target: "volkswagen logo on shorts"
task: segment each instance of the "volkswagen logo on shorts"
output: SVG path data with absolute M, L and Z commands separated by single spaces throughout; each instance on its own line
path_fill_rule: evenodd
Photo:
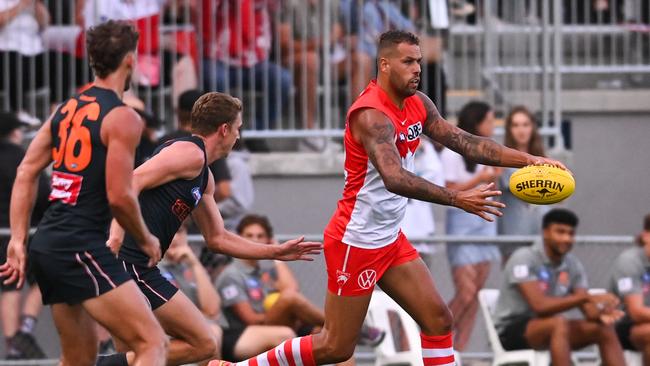
M 377 276 L 376 271 L 371 269 L 367 269 L 362 272 L 361 273 L 358 277 L 358 285 L 363 289 L 368 289 L 375 285 L 377 280 Z

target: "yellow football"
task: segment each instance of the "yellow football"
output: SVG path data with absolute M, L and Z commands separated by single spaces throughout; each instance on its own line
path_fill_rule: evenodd
M 551 204 L 559 202 L 569 197 L 575 191 L 575 181 L 570 172 L 556 167 L 544 165 L 531 165 L 517 170 L 510 176 L 509 188 L 512 194 L 518 198 L 526 202 L 536 204 Z

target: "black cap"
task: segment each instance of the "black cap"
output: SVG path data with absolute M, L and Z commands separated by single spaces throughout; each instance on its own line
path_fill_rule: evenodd
M 15 113 L 11 112 L 5 112 L 0 112 L 0 137 L 6 137 L 17 128 L 30 126 L 29 124 L 19 119 Z
M 203 95 L 203 91 L 192 89 L 194 90 L 188 90 L 180 94 L 178 102 L 178 110 L 184 111 L 191 112 L 192 109 L 195 102 Z

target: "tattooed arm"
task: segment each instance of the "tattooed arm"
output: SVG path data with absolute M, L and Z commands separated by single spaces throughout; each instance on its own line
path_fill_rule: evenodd
M 566 169 L 566 168 L 561 162 L 543 157 L 536 156 L 506 147 L 488 138 L 477 136 L 469 133 L 449 123 L 442 118 L 434 104 L 425 94 L 418 92 L 418 95 L 423 102 L 427 111 L 427 118 L 425 122 L 423 130 L 427 136 L 475 162 L 486 165 L 510 167 L 521 167 L 534 164 L 548 164 Z
M 492 190 L 493 184 L 466 191 L 458 191 L 438 186 L 402 168 L 400 155 L 395 144 L 395 132 L 393 124 L 384 114 L 374 109 L 363 109 L 351 117 L 350 124 L 353 138 L 363 146 L 372 164 L 379 172 L 388 191 L 405 197 L 458 207 L 472 213 L 476 214 L 489 221 L 493 221 L 492 217 L 487 213 L 500 216 L 502 214 L 494 207 L 505 207 L 500 202 L 486 200 L 489 197 L 498 195 L 502 192 Z

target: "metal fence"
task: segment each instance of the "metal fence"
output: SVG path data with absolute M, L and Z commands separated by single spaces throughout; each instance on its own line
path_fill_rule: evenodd
M 341 136 L 346 108 L 374 74 L 377 35 L 388 28 L 407 28 L 421 35 L 424 57 L 422 87 L 447 114 L 452 116 L 459 103 L 472 98 L 489 100 L 502 114 L 515 103 L 526 103 L 541 114 L 542 132 L 559 137 L 562 114 L 562 90 L 571 89 L 649 87 L 650 64 L 650 7 L 645 0 L 328 0 L 144 0 L 122 1 L 90 0 L 42 0 L 12 16 L 9 11 L 0 22 L 0 37 L 11 38 L 12 44 L 0 42 L 0 49 L 14 49 L 0 55 L 0 106 L 5 109 L 24 110 L 43 119 L 49 114 L 51 103 L 59 102 L 91 79 L 83 48 L 82 29 L 110 18 L 135 20 L 142 35 L 134 91 L 147 108 L 164 121 L 167 129 L 173 128 L 176 97 L 185 89 L 223 90 L 244 99 L 246 115 L 245 135 L 249 138 Z M 7 0 L 1 3 L 8 10 L 18 2 Z M 46 11 L 51 19 L 48 26 L 45 17 Z M 447 97 L 457 102 L 447 104 Z

